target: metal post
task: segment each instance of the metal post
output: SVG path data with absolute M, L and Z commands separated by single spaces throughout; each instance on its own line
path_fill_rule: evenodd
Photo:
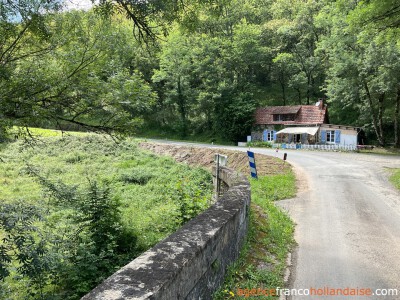
M 220 186 L 219 171 L 219 154 L 217 154 L 217 165 L 216 172 L 217 188 L 217 194 L 216 196 L 217 200 L 218 200 L 220 192 Z

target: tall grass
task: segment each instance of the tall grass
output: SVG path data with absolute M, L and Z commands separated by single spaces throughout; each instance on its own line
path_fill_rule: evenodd
M 128 139 L 118 143 L 104 136 L 92 134 L 86 134 L 81 136 L 49 137 L 36 141 L 34 145 L 19 141 L 5 145 L 0 149 L 0 204 L 9 211 L 18 211 L 20 206 L 26 211 L 37 208 L 41 216 L 33 220 L 19 220 L 13 228 L 5 227 L 6 215 L 0 215 L 0 239 L 11 233 L 14 239 L 16 229 L 25 230 L 25 235 L 34 237 L 30 244 L 22 243 L 23 249 L 31 249 L 30 256 L 36 255 L 36 260 L 25 262 L 18 260 L 18 255 L 22 250 L 16 247 L 17 239 L 8 242 L 6 252 L 0 252 L 0 267 L 11 271 L 0 284 L 0 299 L 77 299 L 114 271 L 176 230 L 185 222 L 206 208 L 212 189 L 211 175 L 203 169 L 194 169 L 165 157 L 159 157 L 139 149 L 133 140 Z M 37 273 L 21 273 L 21 267 L 35 266 Z M 42 253 L 38 247 L 41 242 L 44 247 Z M 7 255 L 12 256 L 13 261 L 7 262 Z M 40 276 L 40 282 L 34 281 Z

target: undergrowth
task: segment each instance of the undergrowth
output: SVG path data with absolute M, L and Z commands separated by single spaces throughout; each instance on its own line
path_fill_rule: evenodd
M 175 231 L 184 223 L 205 209 L 211 196 L 212 184 L 211 175 L 203 169 L 193 169 L 183 164 L 178 164 L 170 158 L 159 157 L 139 149 L 134 141 L 126 140 L 118 143 L 104 136 L 91 134 L 81 136 L 47 137 L 28 144 L 19 141 L 5 145 L 1 148 L 0 179 L 0 260 L 0 299 L 78 299 L 119 268 Z

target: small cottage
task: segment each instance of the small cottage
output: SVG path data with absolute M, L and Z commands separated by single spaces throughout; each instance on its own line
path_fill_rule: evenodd
M 275 143 L 315 145 L 357 145 L 358 128 L 350 126 L 338 125 L 329 124 L 328 108 L 323 99 L 321 99 L 314 105 L 276 106 L 265 107 L 257 109 L 255 115 L 255 124 L 251 136 L 251 141 L 263 141 Z

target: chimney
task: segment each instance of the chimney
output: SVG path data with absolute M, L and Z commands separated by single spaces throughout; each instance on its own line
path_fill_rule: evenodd
M 324 110 L 324 105 L 325 107 L 324 103 L 324 99 L 323 98 L 319 98 L 318 101 L 319 101 L 318 104 L 320 110 Z

